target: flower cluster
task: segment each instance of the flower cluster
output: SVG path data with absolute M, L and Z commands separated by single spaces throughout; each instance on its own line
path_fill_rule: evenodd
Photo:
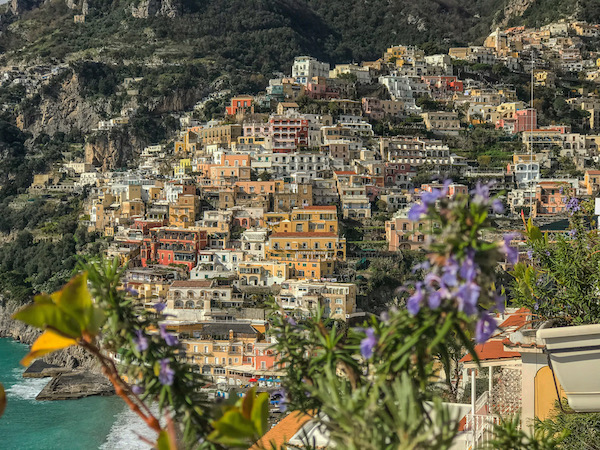
M 420 220 L 425 217 L 441 225 L 438 239 L 432 246 L 433 251 L 429 256 L 429 262 L 418 267 L 424 272 L 423 281 L 415 283 L 406 305 L 409 312 L 415 316 L 423 308 L 456 310 L 476 319 L 475 338 L 478 343 L 484 342 L 496 331 L 496 325 L 491 314 L 492 310 L 503 310 L 504 299 L 498 292 L 495 285 L 494 266 L 504 255 L 510 265 L 518 262 L 518 250 L 510 244 L 517 237 L 513 234 L 505 235 L 502 242 L 492 245 L 480 240 L 480 233 L 483 229 L 489 209 L 500 214 L 503 210 L 502 203 L 496 198 L 490 197 L 490 185 L 478 183 L 468 199 L 464 196 L 453 199 L 447 199 L 450 181 L 446 181 L 441 189 L 436 189 L 421 196 L 422 203 L 413 205 L 408 216 L 410 220 Z M 363 342 L 365 346 L 373 339 L 368 333 Z M 438 201 L 440 208 L 435 208 Z
M 565 206 L 566 211 L 567 211 L 572 215 L 577 212 L 581 210 L 581 207 L 577 198 L 573 197 L 569 199 L 568 200 Z

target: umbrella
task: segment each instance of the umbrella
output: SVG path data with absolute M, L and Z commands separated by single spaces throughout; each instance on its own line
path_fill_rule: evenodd
M 275 381 L 271 378 L 270 378 L 266 381 L 268 382 L 272 382 Z
M 259 381 L 265 381 L 267 380 L 263 377 L 262 377 L 257 380 Z
M 251 378 L 250 380 L 249 378 L 249 382 L 255 382 L 259 381 L 255 378 Z

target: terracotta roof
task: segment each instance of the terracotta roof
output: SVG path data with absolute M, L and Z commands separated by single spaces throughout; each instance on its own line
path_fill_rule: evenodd
M 533 342 L 528 344 L 520 343 L 516 343 L 512 342 L 509 338 L 507 338 L 502 341 L 503 345 L 507 347 L 516 348 L 537 348 L 542 349 L 546 347 L 543 345 L 539 345 Z
M 480 360 L 507 359 L 518 358 L 522 357 L 520 353 L 516 352 L 505 351 L 503 341 L 496 340 L 492 340 L 482 344 L 476 345 L 475 350 Z M 468 362 L 473 361 L 471 354 L 466 354 L 459 362 Z
M 600 174 L 600 170 L 588 170 L 590 169 L 586 170 L 586 173 L 593 174 Z
M 171 287 L 176 288 L 180 287 L 182 288 L 205 287 L 211 287 L 213 283 L 213 280 L 177 280 L 179 281 L 174 281 Z
M 296 434 L 305 423 L 312 419 L 312 416 L 303 413 L 299 411 L 294 411 L 289 414 L 273 427 L 258 441 L 249 450 L 257 450 L 265 448 L 273 448 L 282 449 L 286 448 L 285 444 Z
M 527 321 L 527 316 L 532 313 L 526 308 L 521 308 L 506 318 L 499 326 L 500 328 L 515 327 L 519 327 L 524 325 Z
M 300 238 L 323 238 L 338 237 L 337 233 L 321 232 L 279 232 L 277 233 L 272 233 L 271 236 L 273 238 L 295 238 L 293 237 Z
M 337 210 L 337 207 L 333 205 L 329 206 L 304 206 L 303 209 L 308 210 Z
M 352 171 L 335 171 L 333 172 L 337 175 L 357 175 L 357 173 Z

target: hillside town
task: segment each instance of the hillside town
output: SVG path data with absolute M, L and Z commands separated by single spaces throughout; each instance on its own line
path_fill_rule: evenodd
M 127 168 L 117 167 L 108 155 L 90 144 L 70 153 L 50 171 L 36 174 L 27 195 L 49 197 L 66 193 L 81 197 L 85 208 L 79 219 L 88 232 L 101 234 L 107 241 L 106 258 L 117 258 L 126 269 L 122 278 L 128 291 L 149 310 L 165 306 L 167 328 L 178 336 L 185 349 L 182 357 L 217 387 L 278 387 L 284 375 L 270 333 L 269 309 L 278 307 L 293 320 L 311 316 L 322 306 L 325 316 L 353 326 L 382 311 L 370 282 L 387 262 L 399 262 L 406 252 L 420 252 L 437 223 L 410 220 L 409 209 L 448 180 L 445 196 L 471 193 L 478 183 L 487 183 L 502 202 L 488 212 L 496 228 L 486 237 L 496 241 L 504 233 L 521 229 L 529 216 L 548 230 L 566 234 L 567 195 L 594 200 L 600 192 L 600 51 L 589 43 L 600 37 L 600 25 L 565 21 L 535 29 L 516 27 L 493 31 L 481 46 L 450 48 L 447 54 L 428 54 L 418 46 L 393 45 L 376 61 L 331 65 L 310 56 L 297 56 L 288 72 L 269 80 L 267 90 L 257 95 L 221 92 L 197 104 L 194 110 L 176 117 L 180 128 L 174 140 L 144 147 Z M 473 430 L 473 421 L 500 409 L 507 414 L 520 411 L 524 421 L 547 417 L 554 406 L 555 395 L 549 384 L 552 376 L 534 335 L 513 337 L 530 319 L 531 310 L 510 308 L 495 318 L 500 331 L 488 343 L 476 347 L 481 366 L 465 351 L 456 378 L 464 405 L 462 430 Z M 0 82 L 23 85 L 30 96 L 63 70 L 58 66 L 28 72 L 15 67 L 0 74 Z M 553 106 L 552 116 L 540 104 L 548 89 L 584 82 Z M 94 133 L 109 134 L 127 124 L 135 108 L 124 107 L 121 116 L 100 121 Z M 286 424 L 297 438 L 307 431 L 322 439 L 306 417 Z M 123 94 L 135 98 L 140 79 L 122 79 Z M 209 102 L 217 102 L 222 110 L 209 120 L 201 120 Z M 467 382 L 475 389 L 476 376 L 488 383 L 483 394 L 468 391 Z M 478 436 L 464 432 L 465 449 L 479 443 Z M 495 147 L 492 153 L 475 142 L 485 138 Z M 513 239 L 512 246 L 519 250 L 520 238 Z

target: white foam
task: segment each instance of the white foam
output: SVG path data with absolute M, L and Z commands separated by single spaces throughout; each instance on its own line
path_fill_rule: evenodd
M 149 428 L 145 422 L 136 414 L 127 408 L 117 415 L 114 423 L 108 435 L 105 443 L 100 446 L 100 450 L 147 450 L 152 447 L 139 439 L 138 434 L 152 441 L 156 439 L 156 433 Z M 150 409 L 156 415 L 158 412 L 158 408 L 154 407 Z
M 36 397 L 47 384 L 50 379 L 48 378 L 27 378 L 14 384 L 6 389 L 7 397 L 12 398 L 10 397 L 26 400 L 35 400 Z

